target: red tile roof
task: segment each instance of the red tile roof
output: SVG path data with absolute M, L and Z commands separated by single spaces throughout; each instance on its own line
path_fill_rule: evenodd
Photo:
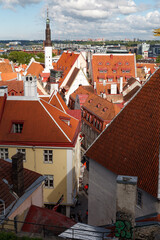
M 67 114 L 43 100 L 6 100 L 2 117 L 0 124 L 0 144 L 12 145 L 16 144 L 21 145 L 26 145 L 33 146 L 31 145 L 40 146 L 74 146 L 78 134 L 79 128 L 79 121 L 73 118 Z M 11 133 L 11 127 L 13 122 L 23 122 L 24 126 L 21 134 L 15 134 Z M 70 118 L 70 124 L 68 124 L 61 118 Z M 0 102 L 0 111 L 2 107 L 3 108 L 1 100 Z
M 65 112 L 69 109 L 68 108 L 64 101 L 63 100 L 60 94 L 56 91 L 55 90 L 52 94 L 52 96 L 50 98 L 48 102 L 52 105 Z
M 95 94 L 91 94 L 87 99 L 83 105 L 83 109 L 87 109 L 90 113 L 92 113 L 98 117 L 103 120 L 112 120 L 120 111 L 121 110 L 119 106 L 112 103 L 107 100 L 100 97 Z
M 13 71 L 11 64 L 10 65 L 9 61 L 3 61 L 5 62 L 0 62 L 0 72 L 3 73 L 12 73 Z
M 71 109 L 67 110 L 67 113 L 80 121 L 81 121 L 81 109 L 69 110 Z
M 7 73 L 2 73 L 1 76 L 2 81 L 5 81 L 17 79 L 17 73 L 15 72 L 11 72 Z
M 36 76 L 38 80 L 40 74 L 41 74 L 44 69 L 42 65 L 40 63 L 36 62 L 32 62 L 27 71 L 27 75 L 31 74 L 32 76 Z
M 59 234 L 65 230 L 64 228 L 68 228 L 72 227 L 75 223 L 72 219 L 69 218 L 64 215 L 57 212 L 56 211 L 44 208 L 42 208 L 32 205 L 30 208 L 26 218 L 25 221 L 26 222 L 34 223 L 39 224 L 48 225 L 52 226 L 63 227 L 63 228 L 57 228 L 47 227 L 52 231 L 58 231 Z M 33 224 L 27 224 L 25 223 L 22 228 L 22 231 L 27 232 L 39 232 L 40 229 L 41 231 L 41 226 L 31 225 Z
M 23 95 L 24 95 L 23 92 L 24 92 L 23 85 L 23 81 L 11 80 L 13 81 L 0 81 L 0 86 L 8 86 L 8 93 L 10 96 L 13 91 L 14 93 L 14 95 L 20 95 L 18 96 Z
M 97 139 L 95 143 L 87 150 L 87 156 L 96 161 L 103 166 L 118 175 L 123 175 L 138 176 L 138 187 L 142 189 L 157 198 L 158 185 L 159 163 L 160 130 L 159 126 L 160 116 L 160 100 L 159 96 L 160 82 L 160 68 L 143 86 L 134 97 L 123 109 Z
M 106 89 L 106 94 L 108 88 L 110 89 L 111 84 L 114 83 L 118 83 L 117 80 L 117 75 L 118 77 L 122 76 L 123 77 L 123 81 L 126 82 L 127 80 L 126 78 L 129 76 L 135 77 L 135 67 L 136 69 L 135 62 L 135 55 L 133 54 L 99 54 L 101 55 L 95 54 L 92 59 L 92 65 L 93 77 L 93 81 L 96 82 L 97 89 L 97 93 L 99 96 L 101 91 L 100 88 Z M 107 79 L 107 83 L 106 86 L 103 86 L 103 83 L 99 82 L 99 78 L 102 78 Z M 112 82 L 108 81 L 108 78 L 113 78 L 113 80 Z M 129 70 L 129 73 L 121 71 L 125 69 L 125 71 Z M 116 73 L 113 72 L 113 70 L 116 70 Z M 103 70 L 103 74 L 102 72 Z
M 155 72 L 158 67 L 159 66 L 155 63 L 136 63 L 137 67 L 138 68 L 142 68 L 147 67 L 145 68 L 150 69 L 149 73 L 153 74 Z
M 60 58 L 56 64 L 57 65 L 53 68 L 56 70 L 62 70 L 63 72 L 63 78 L 60 78 L 59 82 L 59 86 L 60 86 L 69 72 L 77 59 L 78 58 L 80 54 L 79 53 L 67 52 L 63 52 L 62 56 Z
M 0 195 L 0 199 L 2 199 L 5 203 L 5 207 L 7 208 L 14 200 L 15 202 L 15 197 L 12 195 L 10 190 L 8 186 L 3 180 L 4 179 L 6 179 L 8 181 L 9 185 L 12 185 L 12 164 L 4 160 L 0 159 Z M 25 169 L 24 170 L 24 190 L 25 190 L 35 182 L 41 175 L 35 172 Z
M 94 93 L 94 90 L 92 86 L 79 86 L 79 88 L 74 91 L 70 96 L 70 98 L 71 98 L 75 101 L 77 95 L 88 95 L 88 96 L 92 93 Z

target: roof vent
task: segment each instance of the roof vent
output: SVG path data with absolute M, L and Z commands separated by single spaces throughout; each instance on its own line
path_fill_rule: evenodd
M 96 107 L 99 108 L 101 105 L 99 102 Z
M 108 108 L 106 107 L 104 107 L 103 110 L 103 112 L 106 112 Z

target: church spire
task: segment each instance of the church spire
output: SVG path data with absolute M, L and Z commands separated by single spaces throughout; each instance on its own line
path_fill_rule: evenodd
M 46 26 L 46 30 L 45 31 L 46 35 L 45 42 L 45 46 L 52 46 L 51 37 L 50 22 L 48 8 L 47 9 L 47 13 Z

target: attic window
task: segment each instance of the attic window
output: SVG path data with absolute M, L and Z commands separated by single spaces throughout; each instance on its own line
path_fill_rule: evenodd
M 129 65 L 129 62 L 126 62 L 126 65 Z
M 102 65 L 102 62 L 98 62 L 98 65 Z
M 106 112 L 108 108 L 106 107 L 104 107 L 103 110 L 103 112 Z
M 99 102 L 96 107 L 99 108 L 101 105 Z
M 122 65 L 121 61 L 120 63 L 119 61 L 118 65 Z
M 23 123 L 13 123 L 12 126 L 11 133 L 22 133 L 23 125 Z
M 87 102 L 90 103 L 94 100 L 92 99 L 91 99 Z
M 106 62 L 106 65 L 110 65 L 110 63 L 108 62 Z
M 59 118 L 65 123 L 69 126 L 70 126 L 70 120 L 71 118 L 60 116 Z

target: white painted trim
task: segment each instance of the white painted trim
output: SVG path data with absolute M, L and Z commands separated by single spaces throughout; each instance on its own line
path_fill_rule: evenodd
M 55 120 L 45 107 L 42 103 L 42 101 L 41 103 L 42 100 L 43 101 L 42 98 L 41 100 L 40 102 L 40 100 L 39 101 L 39 102 L 45 110 L 50 117 L 55 123 L 64 135 L 67 139 L 70 143 L 71 141 L 64 131 L 62 129 Z M 50 105 L 53 107 L 51 104 Z
M 55 95 L 56 97 L 64 112 L 66 113 L 66 112 L 62 104 L 61 103 L 61 102 L 58 97 L 56 93 Z
M 72 204 L 73 203 L 72 194 L 73 187 L 72 184 L 73 179 L 71 178 L 73 178 L 72 173 L 73 169 L 71 168 L 73 168 L 73 164 L 72 161 L 73 163 L 72 154 L 72 150 L 67 150 L 67 202 L 68 204 Z
M 72 151 L 73 147 L 59 147 L 55 146 L 57 147 L 49 146 L 36 146 L 32 145 L 28 146 L 22 145 L 4 145 L 2 144 L 0 145 L 2 149 L 3 147 L 8 148 L 27 148 L 42 149 L 71 149 Z
M 23 101 L 38 101 L 39 100 L 38 96 L 9 96 L 8 95 L 7 100 L 11 100 L 16 101 L 14 100 Z

